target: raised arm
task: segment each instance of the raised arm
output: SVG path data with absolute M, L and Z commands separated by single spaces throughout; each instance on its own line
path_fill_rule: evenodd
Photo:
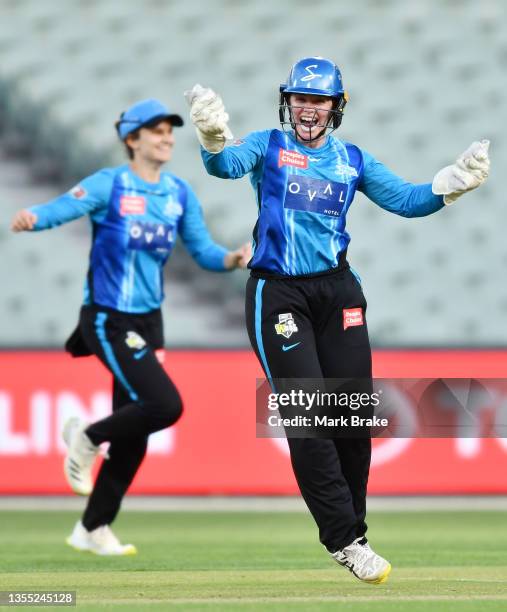
M 365 151 L 363 151 L 363 173 L 358 188 L 368 197 L 377 204 L 385 209 L 405 217 L 419 217 L 428 215 L 439 210 L 445 205 L 449 205 L 462 195 L 480 186 L 488 177 L 490 163 L 488 153 L 489 141 L 473 142 L 468 149 L 458 157 L 455 163 L 444 168 L 437 173 L 432 183 L 415 185 L 401 179 Z
M 251 172 L 259 166 L 263 161 L 268 146 L 270 131 L 267 131 L 253 132 L 243 139 L 235 141 L 235 143 L 226 147 L 219 153 L 213 154 L 208 152 L 201 146 L 201 155 L 208 174 L 221 178 L 238 179 Z
M 376 204 L 384 209 L 404 217 L 420 217 L 429 215 L 441 209 L 444 205 L 442 195 L 433 195 L 431 183 L 416 185 L 403 180 L 364 150 L 363 153 L 364 164 L 362 177 L 357 188 Z
M 252 133 L 244 139 L 236 141 L 232 146 L 225 147 L 226 141 L 234 138 L 228 124 L 229 116 L 225 110 L 221 97 L 211 89 L 203 87 L 197 84 L 190 90 L 185 92 L 185 96 L 190 105 L 190 117 L 195 127 L 198 138 L 201 145 L 201 152 L 204 164 L 209 174 L 222 178 L 238 179 L 252 171 L 257 165 L 261 163 L 267 149 L 270 131 L 262 131 Z
M 38 231 L 53 228 L 76 219 L 87 214 L 97 213 L 107 208 L 112 186 L 112 170 L 104 169 L 84 179 L 80 183 L 64 194 L 48 202 L 20 210 L 15 215 L 11 223 L 11 228 L 13 232 L 28 231 Z

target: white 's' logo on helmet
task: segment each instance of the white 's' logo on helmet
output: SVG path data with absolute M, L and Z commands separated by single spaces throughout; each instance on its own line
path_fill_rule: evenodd
M 303 83 L 304 82 L 310 81 L 316 78 L 322 77 L 322 74 L 318 74 L 314 73 L 312 69 L 314 69 L 318 68 L 318 64 L 313 64 L 315 65 L 310 65 L 305 67 L 305 70 L 309 73 L 300 79 Z

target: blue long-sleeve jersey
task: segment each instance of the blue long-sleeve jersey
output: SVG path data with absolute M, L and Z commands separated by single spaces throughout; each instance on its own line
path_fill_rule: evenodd
M 92 245 L 84 299 L 85 304 L 97 304 L 128 313 L 145 313 L 159 308 L 164 297 L 163 286 L 163 268 L 172 250 L 178 233 L 196 262 L 207 270 L 224 271 L 224 256 L 227 250 L 213 242 L 205 225 L 200 203 L 188 183 L 168 172 L 163 172 L 157 184 L 146 182 L 134 173 L 127 164 L 116 168 L 106 168 L 86 178 L 67 193 L 49 202 L 28 209 L 37 215 L 35 230 L 48 229 L 89 214 L 92 225 Z
M 283 275 L 315 274 L 338 266 L 339 255 L 348 247 L 350 237 L 346 230 L 346 215 L 357 189 L 387 211 L 408 217 L 425 216 L 443 208 L 443 197 L 433 195 L 430 184 L 416 185 L 403 181 L 365 151 L 354 145 L 329 136 L 322 147 L 314 149 L 304 146 L 290 134 L 274 129 L 252 133 L 216 155 L 201 149 L 203 160 L 208 173 L 218 177 L 236 179 L 248 173 L 256 195 L 259 216 L 253 234 L 254 255 L 248 267 Z

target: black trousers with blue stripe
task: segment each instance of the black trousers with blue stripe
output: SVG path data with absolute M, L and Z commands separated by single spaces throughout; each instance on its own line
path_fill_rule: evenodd
M 144 458 L 149 434 L 170 426 L 176 422 L 182 413 L 182 403 L 179 393 L 157 357 L 156 350 L 163 348 L 163 328 L 160 310 L 144 314 L 134 315 L 115 311 L 98 306 L 84 306 L 81 311 L 79 329 L 82 338 L 91 353 L 95 354 L 113 375 L 113 411 L 111 415 L 90 425 L 86 431 L 93 443 L 111 442 L 108 452 L 109 459 L 103 461 L 82 519 L 85 528 L 91 530 L 112 522 L 120 509 L 121 502 Z
M 324 274 L 305 277 L 278 277 L 253 271 L 247 284 L 246 299 L 246 319 L 250 341 L 268 379 L 371 378 L 371 353 L 365 316 L 366 303 L 360 284 L 345 261 L 338 269 Z M 288 438 L 293 470 L 302 495 L 319 529 L 320 540 L 330 552 L 334 552 L 366 533 L 366 495 L 371 455 L 371 439 L 368 434 L 362 437 L 332 439 Z M 351 314 L 353 325 L 344 325 L 345 316 Z

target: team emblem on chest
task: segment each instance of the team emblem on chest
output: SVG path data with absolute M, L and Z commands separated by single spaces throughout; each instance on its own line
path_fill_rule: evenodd
M 183 212 L 183 208 L 179 201 L 175 201 L 171 196 L 166 203 L 164 209 L 164 215 L 170 217 L 178 217 L 182 216 Z

